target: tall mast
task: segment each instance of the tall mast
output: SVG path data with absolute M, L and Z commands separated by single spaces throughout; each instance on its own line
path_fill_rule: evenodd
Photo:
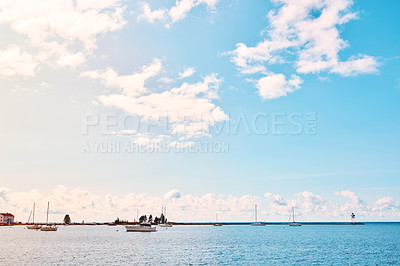
M 31 210 L 28 218 L 28 222 L 29 224 L 30 220 L 32 214 L 32 210 Z
M 295 216 L 294 211 L 294 207 L 292 207 L 293 215 L 293 224 L 295 221 Z
M 46 224 L 48 224 L 48 220 L 49 208 L 49 201 L 48 204 L 47 211 Z
M 255 222 L 257 222 L 257 204 L 255 204 Z
M 35 210 L 35 202 L 33 205 L 33 224 L 34 224 Z

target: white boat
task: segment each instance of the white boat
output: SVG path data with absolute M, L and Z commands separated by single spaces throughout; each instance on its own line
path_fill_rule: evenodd
M 292 207 L 292 213 L 293 211 L 292 218 L 293 216 L 293 221 L 289 223 L 289 226 L 301 226 L 302 224 L 298 222 L 295 222 L 295 220 L 294 207 Z
M 32 225 L 28 225 L 27 228 L 28 229 L 37 230 L 41 228 L 41 226 L 37 224 L 36 225 L 34 221 L 35 215 L 35 204 L 34 202 L 32 212 L 33 216 L 32 221 Z M 28 218 L 28 222 L 29 224 L 30 217 Z
M 172 224 L 164 223 L 163 224 L 159 224 L 158 226 L 163 227 L 172 227 Z
M 257 204 L 255 204 L 255 222 L 251 223 L 251 226 L 265 226 L 265 222 L 257 222 Z
M 58 229 L 58 227 L 54 225 L 45 225 L 47 226 L 43 226 L 39 229 L 42 231 L 57 231 Z
M 48 224 L 48 220 L 49 208 L 49 201 L 48 203 L 47 211 L 46 222 L 46 226 L 43 226 L 39 229 L 42 231 L 57 231 L 58 227 L 57 226 Z
M 128 233 L 129 232 L 153 232 L 157 231 L 156 227 L 152 227 L 150 223 L 147 223 L 143 222 L 143 223 L 135 225 L 126 225 L 125 227 Z
M 41 229 L 42 226 L 37 224 L 33 225 L 27 226 L 27 230 L 28 229 L 38 230 Z
M 163 205 L 162 210 L 161 216 L 165 217 L 164 218 L 161 224 L 158 224 L 158 226 L 163 227 L 172 227 L 172 224 L 167 223 L 166 214 L 166 207 L 164 206 Z
M 218 214 L 216 214 L 216 223 L 213 224 L 213 226 L 222 226 L 222 223 L 218 223 Z

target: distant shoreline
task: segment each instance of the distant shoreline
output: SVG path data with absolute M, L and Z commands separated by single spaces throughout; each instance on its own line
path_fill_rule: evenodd
M 171 222 L 168 224 L 175 225 L 182 225 L 213 226 L 217 224 L 220 225 L 227 225 L 225 226 L 234 225 L 252 225 L 254 222 L 218 222 L 220 223 L 212 222 Z M 67 226 L 82 225 L 88 226 L 103 225 L 113 226 L 118 225 L 132 225 L 139 224 L 136 222 L 126 222 L 117 224 L 113 224 L 108 222 L 103 222 L 99 223 L 74 223 L 70 224 L 58 223 L 50 223 L 56 225 L 65 225 Z M 365 222 L 308 222 L 298 222 L 304 225 L 365 225 Z M 267 226 L 268 225 L 289 225 L 291 222 L 263 222 L 262 226 L 263 225 Z M 0 226 L 11 226 L 18 225 L 23 226 L 32 225 L 32 223 L 16 223 L 12 224 L 1 224 Z M 46 223 L 36 223 L 39 225 L 46 225 Z M 384 223 L 391 223 L 389 222 L 381 222 Z M 157 225 L 156 223 L 152 225 Z M 395 223 L 397 222 L 392 222 Z

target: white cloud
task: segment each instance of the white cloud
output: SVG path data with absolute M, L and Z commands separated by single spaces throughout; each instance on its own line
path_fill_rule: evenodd
M 142 67 L 140 72 L 135 73 L 131 75 L 120 75 L 113 69 L 109 68 L 105 71 L 87 71 L 82 73 L 81 76 L 85 76 L 94 79 L 100 79 L 107 87 L 123 89 L 125 95 L 129 97 L 137 96 L 142 94 L 148 92 L 149 89 L 145 87 L 145 82 L 150 78 L 156 76 L 160 73 L 162 66 L 160 59 L 154 59 L 152 63 L 146 66 Z
M 164 22 L 165 27 L 169 28 L 173 24 L 180 20 L 184 19 L 190 11 L 192 9 L 202 4 L 206 5 L 209 10 L 213 11 L 218 0 L 176 0 L 175 5 L 168 9 L 167 8 L 163 8 L 152 10 L 148 3 L 144 3 L 142 7 L 143 12 L 138 18 L 139 21 L 145 21 L 151 23 L 158 22 Z
M 179 72 L 178 74 L 180 79 L 182 79 L 192 76 L 196 71 L 194 67 L 189 67 L 191 68 L 185 68 L 183 72 Z
M 5 50 L 0 50 L 0 77 L 10 77 L 18 75 L 23 76 L 34 76 L 36 71 L 38 67 L 38 63 L 35 60 L 33 56 L 27 53 L 22 51 L 19 47 L 12 45 Z
M 373 57 L 365 55 L 361 55 L 357 58 L 354 58 L 354 57 L 344 62 L 339 62 L 336 66 L 332 68 L 331 72 L 340 74 L 344 76 L 354 76 L 360 73 L 372 73 L 377 72 L 378 62 Z
M 355 205 L 358 205 L 362 203 L 358 196 L 353 192 L 348 190 L 344 190 L 346 191 L 339 191 L 334 194 L 339 195 L 340 195 L 347 198 L 351 199 L 351 203 Z
M 181 198 L 181 195 L 179 191 L 180 190 L 174 189 L 170 191 L 165 194 L 164 197 L 166 199 L 175 199 L 173 198 L 177 199 Z
M 69 189 L 63 186 L 58 186 L 46 195 L 37 190 L 33 190 L 26 192 L 14 192 L 4 189 L 0 189 L 0 209 L 11 212 L 16 211 L 16 219 L 23 222 L 27 221 L 33 202 L 36 202 L 36 221 L 43 222 L 45 219 L 45 214 L 48 200 L 50 203 L 50 221 L 54 221 L 61 222 L 65 214 L 69 214 L 74 222 L 89 221 L 111 221 L 117 218 L 133 220 L 136 218 L 136 211 L 139 210 L 139 215 L 146 214 L 160 215 L 160 210 L 161 206 L 167 206 L 167 217 L 172 221 L 215 221 L 215 213 L 220 213 L 221 219 L 236 220 L 241 218 L 247 220 L 251 219 L 254 203 L 257 202 L 257 198 L 248 196 L 237 197 L 231 196 L 226 197 L 214 195 L 210 193 L 202 196 L 196 196 L 188 194 L 183 195 L 176 189 L 166 193 L 164 197 L 153 196 L 145 194 L 141 194 L 129 193 L 124 195 L 100 194 L 96 194 L 90 191 L 79 188 Z
M 295 207 L 297 216 L 299 221 L 314 221 L 350 220 L 350 215 L 352 212 L 356 213 L 358 220 L 378 221 L 384 217 L 388 219 L 398 219 L 400 216 L 400 205 L 395 203 L 395 200 L 391 197 L 384 197 L 379 199 L 374 202 L 366 202 L 361 199 L 352 191 L 347 190 L 345 191 L 338 191 L 334 194 L 350 199 L 350 202 L 346 202 L 342 204 L 326 199 L 326 198 L 308 191 L 304 191 L 300 193 L 295 193 L 293 199 L 285 199 L 278 194 L 266 193 L 265 196 L 269 201 L 269 211 L 272 217 L 286 214 L 288 217 L 292 207 Z
M 287 201 L 282 198 L 283 197 L 279 195 L 275 195 L 269 192 L 264 195 L 264 196 L 272 201 L 272 204 L 279 206 L 286 206 L 288 205 Z
M 267 65 L 289 63 L 295 55 L 296 72 L 303 74 L 325 72 L 339 74 L 343 76 L 352 76 L 364 73 L 372 73 L 377 72 L 378 63 L 374 57 L 362 54 L 342 61 L 338 53 L 349 45 L 341 38 L 338 27 L 357 17 L 357 13 L 351 12 L 352 0 L 273 0 L 278 7 L 268 13 L 269 27 L 266 39 L 253 47 L 249 47 L 245 44 L 238 43 L 235 50 L 228 53 L 232 56 L 231 60 L 235 63 L 242 74 L 250 74 L 261 73 L 271 75 L 268 71 Z M 281 81 L 282 91 L 290 92 L 294 89 L 287 90 L 286 83 Z M 287 94 L 282 92 L 281 96 Z
M 26 38 L 21 42 L 15 42 L 11 41 L 16 47 L 25 58 L 33 58 L 36 65 L 44 63 L 53 66 L 65 66 L 76 67 L 82 64 L 93 51 L 96 47 L 96 40 L 99 35 L 120 29 L 125 23 L 122 15 L 123 9 L 118 1 L 113 0 L 93 1 L 95 0 L 85 1 L 80 0 L 76 1 L 71 0 L 55 1 L 50 0 L 40 1 L 18 0 L 6 0 L 0 2 L 0 24 L 7 25 L 13 30 Z M 16 75 L 34 75 L 35 67 L 31 67 L 21 66 L 21 70 L 10 72 Z
M 36 202 L 36 220 L 43 222 L 45 217 L 47 202 L 50 201 L 50 220 L 61 222 L 65 214 L 69 214 L 74 222 L 89 221 L 111 221 L 117 218 L 133 220 L 136 216 L 136 211 L 139 210 L 139 215 L 146 214 L 160 215 L 160 206 L 167 206 L 167 215 L 170 221 L 215 221 L 215 214 L 218 213 L 220 221 L 252 221 L 254 217 L 254 204 L 258 204 L 259 213 L 259 220 L 287 222 L 292 206 L 295 206 L 297 221 L 349 221 L 351 212 L 355 212 L 359 221 L 372 221 L 397 220 L 400 216 L 400 206 L 392 197 L 384 197 L 369 203 L 361 200 L 348 202 L 341 204 L 328 200 L 324 197 L 308 191 L 297 193 L 290 199 L 285 199 L 279 195 L 266 192 L 264 200 L 256 196 L 247 195 L 239 196 L 207 194 L 197 196 L 189 194 L 182 194 L 177 188 L 168 192 L 163 196 L 155 196 L 144 194 L 128 193 L 124 195 L 100 194 L 80 188 L 69 189 L 63 186 L 58 186 L 48 193 L 43 193 L 35 189 L 25 192 L 16 192 L 8 189 L 0 188 L 0 210 L 14 212 L 16 209 L 16 219 L 23 222 L 27 221 L 33 202 Z M 343 193 L 351 198 L 355 195 L 350 191 Z
M 292 74 L 292 78 L 290 80 L 286 80 L 285 76 L 282 74 L 271 74 L 273 75 L 263 77 L 256 82 L 256 87 L 259 91 L 260 96 L 264 99 L 272 99 L 288 95 L 286 94 L 292 92 L 297 89 L 298 89 L 302 81 L 298 76 Z
M 154 59 L 151 64 L 141 68 L 141 70 L 130 75 L 120 75 L 110 68 L 105 71 L 88 71 L 81 74 L 84 76 L 100 80 L 108 87 L 121 90 L 105 95 L 100 95 L 97 99 L 107 107 L 116 107 L 125 111 L 130 114 L 159 121 L 159 119 L 168 117 L 169 126 L 168 133 L 176 136 L 180 140 L 209 136 L 207 132 L 208 126 L 227 119 L 227 117 L 220 107 L 215 105 L 213 101 L 218 98 L 218 90 L 222 80 L 215 74 L 204 76 L 200 82 L 190 84 L 186 82 L 172 88 L 152 89 L 146 87 L 146 83 L 150 78 L 158 76 L 161 72 L 162 66 L 160 59 Z M 152 132 L 145 132 L 150 134 L 139 136 L 142 142 L 151 142 L 160 140 L 159 136 L 163 134 Z
M 378 199 L 373 205 L 372 210 L 375 211 L 395 211 L 399 209 L 400 207 L 399 205 L 395 203 L 395 200 L 391 197 L 385 197 Z
M 175 82 L 175 80 L 171 78 L 163 77 L 158 80 L 163 83 L 168 84 Z
M 153 23 L 157 21 L 162 21 L 166 20 L 167 14 L 167 10 L 165 9 L 151 10 L 150 4 L 146 3 L 142 5 L 143 12 L 138 18 L 139 21 L 144 20 L 150 23 Z

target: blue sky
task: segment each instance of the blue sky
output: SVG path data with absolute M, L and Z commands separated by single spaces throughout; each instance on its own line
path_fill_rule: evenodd
M 168 202 L 178 218 L 184 208 L 194 202 L 189 196 L 201 199 L 209 193 L 231 205 L 230 196 L 246 202 L 231 219 L 244 219 L 256 201 L 260 203 L 266 215 L 279 219 L 293 204 L 303 209 L 303 217 L 315 217 L 315 212 L 328 208 L 346 212 L 354 209 L 370 220 L 396 220 L 400 214 L 399 200 L 400 70 L 399 57 L 400 31 L 396 12 L 400 4 L 396 1 L 315 1 L 315 7 L 307 1 L 244 1 L 240 0 L 156 1 L 145 2 L 105 1 L 61 1 L 54 3 L 40 0 L 36 6 L 25 9 L 23 0 L 2 4 L 0 14 L 0 61 L 3 66 L 0 72 L 1 162 L 0 174 L 4 197 L 0 204 L 2 209 L 18 206 L 21 210 L 30 206 L 32 199 L 41 200 L 52 198 L 60 212 L 73 211 L 82 216 L 79 210 L 62 204 L 59 185 L 71 190 L 91 191 L 90 198 L 145 194 L 153 204 L 145 207 L 146 211 L 157 210 L 160 202 Z M 115 121 L 131 115 L 142 120 L 144 127 L 147 115 L 163 117 L 167 111 L 172 125 L 165 136 L 156 125 L 147 134 L 139 133 L 125 135 L 120 123 L 105 134 L 104 121 L 90 128 L 88 134 L 82 134 L 87 115 L 103 116 L 116 114 Z M 93 147 L 98 143 L 150 145 L 163 143 L 172 148 L 181 145 L 195 146 L 204 143 L 226 143 L 230 148 L 225 152 L 146 152 L 136 153 L 114 152 L 94 152 Z M 307 114 L 316 115 L 316 133 L 291 134 L 293 127 L 287 124 L 281 128 L 285 134 L 272 133 L 273 116 L 278 115 L 285 122 L 293 114 L 297 115 L 299 124 L 306 129 Z M 217 126 L 237 123 L 243 115 L 252 126 L 249 133 L 242 124 L 237 132 L 212 133 L 193 137 L 197 126 L 213 115 Z M 251 121 L 261 114 L 258 126 L 269 125 L 270 132 L 258 135 Z M 204 121 L 196 117 L 186 120 L 182 117 L 200 113 L 205 116 Z M 125 206 L 121 199 L 119 206 L 129 214 L 135 206 Z M 334 14 L 317 20 L 319 15 L 330 10 Z M 12 201 L 18 195 L 24 195 L 24 200 Z M 303 207 L 305 201 L 312 203 L 314 207 Z M 90 152 L 82 152 L 85 145 L 90 146 Z M 211 214 L 193 218 L 203 220 Z M 192 127 L 182 129 L 187 121 Z M 278 15 L 288 8 L 286 16 Z M 211 212 L 224 212 L 222 207 Z M 45 23 L 37 17 L 49 18 Z M 318 197 L 304 194 L 306 190 Z M 294 5 L 296 12 L 289 11 Z

